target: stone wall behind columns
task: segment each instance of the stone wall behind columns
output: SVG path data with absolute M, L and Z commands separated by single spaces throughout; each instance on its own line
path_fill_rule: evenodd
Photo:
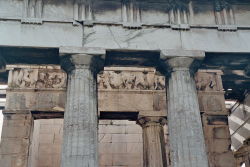
M 135 121 L 117 120 L 99 120 L 99 167 L 143 167 L 143 157 L 142 130 L 140 126 L 135 123 Z M 48 119 L 46 120 L 35 120 L 33 136 L 32 149 L 31 163 L 30 163 L 32 167 L 60 167 L 61 149 L 62 138 L 63 130 L 63 119 Z M 165 132 L 165 138 L 167 135 Z

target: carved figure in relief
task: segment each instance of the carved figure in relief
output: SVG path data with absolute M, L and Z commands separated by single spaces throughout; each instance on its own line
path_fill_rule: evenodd
M 110 76 L 108 72 L 104 72 L 103 74 L 99 75 L 98 76 L 97 81 L 100 89 L 111 89 L 109 76 Z
M 146 83 L 145 85 L 146 81 L 145 83 L 146 79 L 146 78 L 145 74 L 141 73 L 137 73 L 136 76 L 135 85 L 135 89 L 146 89 Z
M 214 77 L 213 74 L 207 74 L 201 75 L 203 74 L 199 74 L 195 77 L 197 90 L 204 91 L 215 90 L 216 88 L 216 82 Z
M 132 89 L 134 86 L 135 81 L 136 77 L 134 74 L 125 72 L 123 73 L 121 73 L 122 82 L 125 89 Z
M 157 76 L 153 73 L 133 72 L 125 72 L 127 71 L 122 72 L 108 71 L 104 71 L 103 74 L 98 75 L 98 76 L 97 80 L 99 89 L 120 89 L 139 90 L 164 90 L 165 88 L 165 77 L 163 76 Z
M 123 81 L 121 75 L 116 73 L 112 71 L 113 72 L 109 72 L 109 79 L 110 83 L 109 81 L 111 87 L 117 89 L 121 89 L 123 84 Z
M 38 79 L 36 87 L 39 88 L 61 88 L 65 86 L 66 78 L 65 74 L 64 73 L 52 72 L 40 72 L 38 76 Z
M 156 78 L 155 74 L 151 73 L 150 73 L 146 75 L 146 82 L 148 89 L 153 90 L 155 89 L 155 76 Z
M 37 80 L 37 72 L 38 72 L 37 70 L 29 69 L 20 69 L 18 70 L 14 70 L 13 73 L 11 85 L 12 87 L 29 88 L 35 87 L 35 84 Z
M 154 89 L 157 90 L 164 90 L 165 88 L 165 77 L 161 76 L 156 76 L 155 79 L 155 85 Z

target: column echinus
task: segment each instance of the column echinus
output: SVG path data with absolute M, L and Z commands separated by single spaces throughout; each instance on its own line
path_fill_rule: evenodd
M 64 128 L 61 167 L 98 167 L 98 124 L 98 120 L 96 86 L 96 76 L 97 70 L 100 66 L 99 56 L 95 55 L 85 54 L 73 54 L 69 55 L 61 55 L 61 64 L 64 69 L 68 74 L 67 97 L 66 107 L 64 117 Z
M 196 89 L 194 79 L 191 72 L 193 67 L 198 64 L 198 60 L 202 60 L 205 56 L 205 52 L 201 51 L 173 50 L 162 50 L 161 53 L 161 59 L 165 62 L 166 66 L 170 69 L 170 75 L 168 78 L 168 88 L 167 92 L 168 96 L 168 121 L 169 137 L 170 151 L 171 167 L 208 167 L 208 163 L 206 151 L 205 147 L 205 143 L 200 114 Z

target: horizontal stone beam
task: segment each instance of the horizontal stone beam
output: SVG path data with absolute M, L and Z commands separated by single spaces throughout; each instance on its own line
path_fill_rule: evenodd
M 64 47 L 60 47 L 59 50 L 59 54 L 62 55 L 66 55 L 79 54 L 83 54 L 98 55 L 104 55 L 106 54 L 106 50 L 104 48 L 94 47 L 74 47 L 66 46 Z

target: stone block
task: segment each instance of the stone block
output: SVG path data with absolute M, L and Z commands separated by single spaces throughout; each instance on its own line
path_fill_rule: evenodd
M 213 157 L 215 157 L 215 162 L 214 167 L 234 167 L 236 166 L 235 157 L 234 159 L 233 155 L 231 151 L 227 151 L 229 152 L 221 154 L 217 154 Z
M 54 125 L 59 125 L 60 127 L 64 125 L 63 124 L 64 119 L 53 119 L 54 121 Z
M 46 111 L 50 112 L 55 111 L 55 112 L 59 111 L 60 112 L 64 111 L 66 97 L 65 94 L 66 94 L 65 90 L 51 91 L 23 91 L 22 92 L 13 90 L 9 90 L 8 92 L 7 90 L 6 101 L 6 110 L 28 110 L 41 111 L 45 112 Z
M 52 146 L 52 150 L 53 154 L 56 154 L 61 155 L 62 146 L 61 142 L 60 144 L 55 143 L 57 144 L 53 144 Z
M 142 134 L 126 134 L 126 141 L 129 142 L 142 142 Z
M 224 153 L 230 151 L 230 146 L 231 142 L 230 139 L 215 139 L 211 142 L 214 144 L 209 146 L 212 147 L 211 150 L 211 152 L 216 153 Z
M 46 167 L 51 165 L 53 161 L 53 156 L 49 155 L 42 155 L 44 156 L 39 156 L 38 159 L 39 163 L 40 161 L 41 167 Z
M 99 120 L 99 126 L 102 125 L 111 125 L 113 121 L 111 120 Z
M 53 119 L 42 119 L 38 121 L 41 123 L 39 124 L 44 125 L 53 125 L 54 121 Z
M 127 152 L 128 154 L 133 153 L 141 153 L 142 155 L 143 151 L 143 144 L 141 143 L 127 143 Z
M 125 133 L 125 126 L 113 125 L 100 125 L 99 128 L 99 133 L 106 133 L 117 134 L 121 134 Z
M 63 138 L 62 134 L 58 134 L 54 133 L 54 137 L 53 142 L 55 144 L 61 144 L 63 139 Z
M 98 108 L 100 112 L 128 112 L 149 111 L 154 111 L 155 109 L 158 111 L 166 111 L 166 101 L 165 97 L 166 97 L 165 91 L 158 92 L 152 91 L 127 91 L 129 90 L 121 91 L 123 90 L 117 91 L 102 90 L 97 93 L 99 93 L 98 100 Z M 156 104 L 155 100 L 157 98 L 158 102 Z M 154 94 L 158 94 L 157 96 Z
M 126 134 L 112 134 L 112 142 L 115 143 L 124 143 L 128 142 L 126 136 L 128 135 Z
M 59 154 L 54 154 L 52 157 L 52 167 L 60 167 L 61 161 L 61 153 Z
M 52 155 L 54 150 L 53 151 L 52 145 L 48 144 L 39 144 L 38 151 L 38 155 L 41 156 L 48 155 Z
M 3 127 L 16 127 L 25 126 L 26 124 L 30 124 L 30 121 L 24 119 L 18 120 L 9 120 L 5 119 L 5 121 L 3 123 Z
M 115 153 L 113 154 L 118 153 L 126 153 L 127 151 L 127 147 L 126 145 L 128 144 L 124 143 L 100 143 L 99 146 L 99 153 Z
M 112 135 L 110 134 L 100 134 L 99 132 L 98 137 L 99 144 L 100 143 L 111 143 L 112 141 Z
M 105 166 L 109 165 L 112 166 L 113 156 L 113 154 L 109 154 L 103 153 L 105 154 L 99 154 L 99 165 L 104 165 Z
M 127 125 L 126 128 L 126 133 L 129 134 L 142 134 L 142 129 L 139 125 L 135 125 L 131 124 L 133 125 Z
M 112 120 L 112 124 L 117 125 L 125 125 L 136 124 L 135 121 L 123 120 Z
M 29 138 L 30 134 L 30 130 L 31 129 L 27 128 L 27 126 L 19 126 L 21 127 L 14 126 L 16 127 L 6 126 L 8 127 L 4 127 L 2 132 L 2 136 L 5 138 Z
M 53 124 L 52 125 L 46 124 L 41 124 L 40 127 L 40 134 L 48 134 L 53 133 L 53 127 L 54 129 Z
M 228 115 L 228 111 L 226 109 L 225 103 L 224 92 L 206 92 L 206 93 L 199 91 L 198 94 L 198 98 L 200 110 L 202 112 L 204 112 L 211 115 Z
M 40 134 L 40 140 L 39 138 L 40 143 L 45 143 L 52 144 L 54 140 L 54 134 Z
M 227 126 L 217 126 L 213 128 L 213 138 L 218 139 L 228 139 L 230 138 L 229 127 Z
M 0 154 L 17 154 L 24 155 L 28 154 L 29 148 L 29 139 L 25 139 L 24 137 L 24 139 L 8 138 L 2 138 L 0 146 Z
M 1 167 L 11 167 L 11 163 L 13 162 L 11 162 L 12 160 L 11 156 L 7 155 L 1 155 L 1 152 L 0 154 L 0 161 Z
M 12 162 L 11 163 L 12 167 L 26 167 L 28 164 L 28 156 L 18 155 L 14 155 L 16 156 L 12 156 L 12 161 L 11 159 Z
M 142 142 L 142 134 L 112 134 L 112 142 L 116 143 L 125 142 L 129 142 L 127 143 L 132 142 Z
M 117 154 L 113 155 L 113 165 L 118 165 L 116 166 L 123 165 L 140 165 L 141 163 L 141 154 L 134 154 L 130 153 L 132 154 Z

